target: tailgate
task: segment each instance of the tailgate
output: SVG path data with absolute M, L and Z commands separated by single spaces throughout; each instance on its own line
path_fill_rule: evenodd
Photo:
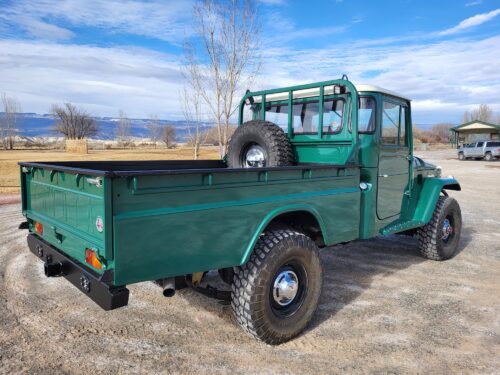
M 47 242 L 79 262 L 85 265 L 85 249 L 93 249 L 102 261 L 103 269 L 94 271 L 101 273 L 112 267 L 112 244 L 111 211 L 111 181 L 103 176 L 73 173 L 45 167 L 37 167 L 21 164 L 21 181 L 23 214 L 27 217 L 30 231 L 35 232 L 35 222 L 41 223 L 43 227 L 43 233 L 36 233 Z

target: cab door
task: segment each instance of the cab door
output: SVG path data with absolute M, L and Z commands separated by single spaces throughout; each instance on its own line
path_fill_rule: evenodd
M 408 187 L 410 163 L 410 153 L 407 136 L 408 132 L 409 116 L 408 104 L 404 101 L 384 96 L 382 104 L 380 134 L 380 147 L 378 180 L 377 203 L 377 215 L 379 219 L 385 219 L 400 214 L 404 194 Z

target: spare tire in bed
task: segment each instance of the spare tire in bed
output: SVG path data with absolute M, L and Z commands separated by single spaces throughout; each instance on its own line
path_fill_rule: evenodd
M 227 157 L 227 163 L 230 168 L 255 168 L 285 166 L 294 165 L 294 157 L 291 144 L 287 136 L 281 128 L 275 124 L 267 121 L 257 120 L 253 120 L 245 123 L 238 127 L 230 140 Z

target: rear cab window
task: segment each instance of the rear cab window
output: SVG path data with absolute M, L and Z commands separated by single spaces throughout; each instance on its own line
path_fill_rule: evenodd
M 293 109 L 293 134 L 316 134 L 318 131 L 320 107 L 318 98 L 311 100 L 294 100 Z M 325 98 L 323 102 L 323 111 L 322 130 L 323 134 L 333 134 L 338 133 L 342 130 L 345 108 L 345 100 L 342 98 Z

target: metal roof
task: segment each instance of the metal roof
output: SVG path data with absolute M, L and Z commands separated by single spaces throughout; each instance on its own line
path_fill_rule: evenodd
M 471 121 L 457 126 L 449 129 L 452 131 L 453 131 L 457 132 L 461 130 L 460 129 L 476 123 L 479 124 L 483 125 L 487 127 L 491 127 L 491 128 L 500 130 L 500 125 L 498 125 L 482 121 L 476 120 L 475 121 Z
M 400 94 L 395 92 L 378 86 L 366 84 L 355 84 L 356 89 L 360 92 L 378 92 L 392 96 L 393 96 L 407 100 L 410 101 L 412 100 Z
M 365 84 L 359 84 L 355 86 L 358 92 L 377 92 L 410 101 L 412 100 L 393 91 L 388 90 L 377 86 Z M 311 97 L 319 96 L 319 87 L 315 88 L 296 90 L 293 91 L 293 99 Z M 266 101 L 273 101 L 288 100 L 288 92 L 284 91 L 279 93 L 270 94 L 266 95 Z M 326 86 L 324 93 L 325 95 L 329 95 L 333 94 L 333 86 Z M 261 98 L 259 95 L 254 97 L 255 102 L 260 102 Z

